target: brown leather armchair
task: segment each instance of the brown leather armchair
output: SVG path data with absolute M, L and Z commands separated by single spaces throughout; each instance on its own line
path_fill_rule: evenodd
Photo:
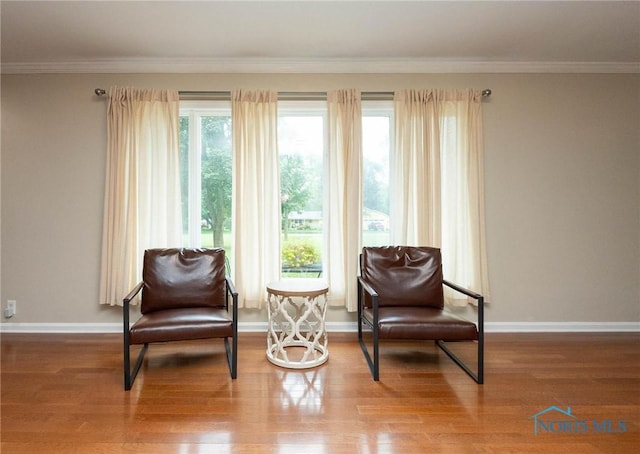
M 237 377 L 237 320 L 238 312 L 237 301 L 238 295 L 231 280 L 226 274 L 225 253 L 223 249 L 149 249 L 144 252 L 143 279 L 123 300 L 124 358 L 124 390 L 130 390 L 144 358 L 149 343 L 216 338 L 223 338 L 232 380 Z M 141 316 L 131 327 L 129 321 L 129 302 L 141 291 Z M 132 373 L 130 361 L 130 347 L 135 344 L 143 345 Z
M 483 384 L 484 339 L 483 328 L 483 316 L 484 297 L 443 279 L 440 249 L 428 247 L 388 246 L 383 247 L 364 247 L 360 259 L 360 275 L 357 280 L 358 290 L 358 338 L 363 352 L 375 381 L 379 381 L 379 343 L 381 339 L 432 340 L 468 374 L 479 384 Z M 447 312 L 444 308 L 443 284 L 478 301 L 477 324 Z M 451 341 L 473 341 L 477 343 L 477 373 L 473 371 L 444 344 Z M 371 328 L 373 337 L 373 360 L 363 339 L 363 325 Z

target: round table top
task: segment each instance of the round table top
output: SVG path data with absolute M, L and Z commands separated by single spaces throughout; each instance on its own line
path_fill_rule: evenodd
M 326 281 L 322 279 L 312 278 L 291 278 L 267 283 L 267 292 L 275 295 L 297 297 L 314 297 L 328 292 L 328 285 Z

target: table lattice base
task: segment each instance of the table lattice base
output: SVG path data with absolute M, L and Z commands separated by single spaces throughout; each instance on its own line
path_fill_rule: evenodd
M 285 368 L 299 369 L 315 367 L 325 363 L 328 359 L 328 340 L 324 322 L 327 303 L 326 294 L 312 297 L 295 297 L 272 294 L 268 296 L 269 324 L 267 343 L 267 358 L 272 363 Z

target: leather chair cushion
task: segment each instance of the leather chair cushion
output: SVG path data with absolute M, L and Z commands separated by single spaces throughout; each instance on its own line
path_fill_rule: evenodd
M 429 307 L 379 307 L 379 337 L 383 339 L 441 340 L 445 341 L 478 340 L 478 331 L 476 325 L 472 322 L 438 309 Z M 362 314 L 373 324 L 373 308 L 365 308 Z
M 130 329 L 130 344 L 139 344 L 172 341 L 202 339 L 220 337 L 233 337 L 233 323 L 230 315 L 225 309 L 202 307 L 191 308 L 171 309 L 150 312 L 141 316 Z
M 361 276 L 379 293 L 379 307 L 396 306 L 428 306 L 443 309 L 444 303 L 442 284 L 443 280 L 440 250 L 436 248 L 422 247 L 389 246 L 387 247 L 364 247 L 361 259 Z
M 168 249 L 149 249 L 144 253 L 143 276 L 144 285 L 142 292 L 141 313 L 146 314 L 153 311 L 185 307 L 225 307 L 226 288 L 225 273 L 225 257 L 223 249 L 185 249 L 172 248 Z

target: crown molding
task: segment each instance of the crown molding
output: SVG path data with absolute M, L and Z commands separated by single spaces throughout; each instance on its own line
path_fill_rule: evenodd
M 537 62 L 521 61 L 461 61 L 413 59 L 240 59 L 133 59 L 29 63 L 9 62 L 3 63 L 1 69 L 2 74 L 72 74 L 171 73 L 284 73 L 382 73 L 386 74 L 403 73 L 610 73 L 635 74 L 640 73 L 640 62 L 559 62 L 541 61 Z

